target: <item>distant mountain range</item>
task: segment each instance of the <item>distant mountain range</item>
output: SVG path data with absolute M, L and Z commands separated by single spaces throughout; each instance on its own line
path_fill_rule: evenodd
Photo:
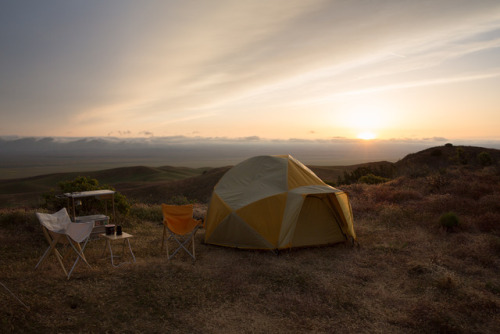
M 290 154 L 307 165 L 328 166 L 344 166 L 377 161 L 388 161 L 395 162 L 410 153 L 415 152 L 444 143 L 446 138 L 431 138 L 415 140 L 410 139 L 365 141 L 342 138 L 335 138 L 324 140 L 306 140 L 302 139 L 272 140 L 250 137 L 232 139 L 173 136 L 169 137 L 135 138 L 127 139 L 110 137 L 98 138 L 54 138 L 50 137 L 38 138 L 33 137 L 29 138 L 5 137 L 0 139 L 0 179 L 9 179 L 54 173 L 92 171 L 121 167 L 146 166 L 183 166 L 192 168 L 207 167 L 221 167 L 235 164 L 255 155 L 277 155 Z M 485 147 L 500 148 L 500 142 L 485 143 Z

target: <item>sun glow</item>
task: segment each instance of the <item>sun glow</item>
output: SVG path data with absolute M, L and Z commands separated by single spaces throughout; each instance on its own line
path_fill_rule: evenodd
M 394 119 L 391 114 L 396 114 L 392 108 L 385 103 L 373 100 L 359 104 L 355 102 L 342 108 L 343 114 L 339 122 L 350 134 L 351 138 L 355 136 L 356 138 L 367 141 L 376 139 L 390 127 Z
M 375 133 L 367 131 L 368 132 L 362 132 L 357 135 L 357 138 L 365 140 L 372 140 L 376 138 L 377 137 Z

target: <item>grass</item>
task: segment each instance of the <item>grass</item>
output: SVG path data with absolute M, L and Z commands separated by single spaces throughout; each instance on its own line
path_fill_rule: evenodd
M 283 251 L 277 256 L 271 252 L 238 250 L 203 244 L 204 230 L 195 236 L 197 260 L 193 261 L 183 253 L 169 262 L 160 251 L 162 227 L 158 204 L 134 203 L 130 216 L 122 221 L 124 231 L 135 235 L 131 242 L 138 262 L 113 268 L 108 258 L 102 258 L 104 240 L 93 241 L 86 252 L 93 269 L 78 265 L 71 280 L 66 280 L 53 258 L 37 271 L 33 269 L 46 244 L 34 215 L 35 208 L 4 209 L 0 211 L 0 281 L 29 307 L 29 311 L 6 290 L 0 287 L 0 332 L 49 332 L 68 333 L 81 332 L 222 333 L 438 333 L 498 333 L 500 329 L 500 224 L 499 217 L 500 175 L 497 169 L 470 170 L 466 168 L 449 169 L 437 186 L 430 176 L 402 177 L 380 185 L 355 184 L 342 188 L 350 194 L 359 246 L 340 245 Z M 460 215 L 461 224 L 450 233 L 439 225 L 439 217 L 450 210 Z M 206 210 L 206 204 L 196 204 L 196 213 L 201 216 Z

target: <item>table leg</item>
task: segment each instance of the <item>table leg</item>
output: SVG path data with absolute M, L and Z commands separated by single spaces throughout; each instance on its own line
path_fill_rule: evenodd
M 127 238 L 123 240 L 122 247 L 122 252 L 120 256 L 116 255 L 113 255 L 112 247 L 110 239 L 106 239 L 105 252 L 107 247 L 108 248 L 109 248 L 110 255 L 112 266 L 117 267 L 123 264 L 131 262 L 131 261 L 122 262 L 117 264 L 114 263 L 114 258 L 117 257 L 124 257 L 126 242 L 128 245 L 128 247 L 134 263 L 136 262 L 136 259 L 131 247 L 130 243 L 129 238 Z
M 136 261 L 136 259 L 131 247 L 129 239 L 127 237 L 126 241 L 127 240 L 130 252 L 132 256 L 134 264 Z
M 101 254 L 101 258 L 104 258 L 106 255 L 106 249 L 108 246 L 108 240 L 106 239 L 102 255 Z
M 108 239 L 107 242 L 107 243 L 109 247 L 110 252 L 111 262 L 114 267 L 116 267 L 119 265 L 115 265 L 114 262 L 114 258 L 112 250 L 111 243 Z

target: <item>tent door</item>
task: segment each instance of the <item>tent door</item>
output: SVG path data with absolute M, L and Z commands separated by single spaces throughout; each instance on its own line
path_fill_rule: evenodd
M 335 216 L 330 206 L 326 203 L 326 199 L 319 196 L 308 195 L 305 199 L 300 212 L 292 241 L 292 247 L 296 247 L 316 245 L 321 245 L 342 242 L 344 242 L 346 239 L 340 228 Z

